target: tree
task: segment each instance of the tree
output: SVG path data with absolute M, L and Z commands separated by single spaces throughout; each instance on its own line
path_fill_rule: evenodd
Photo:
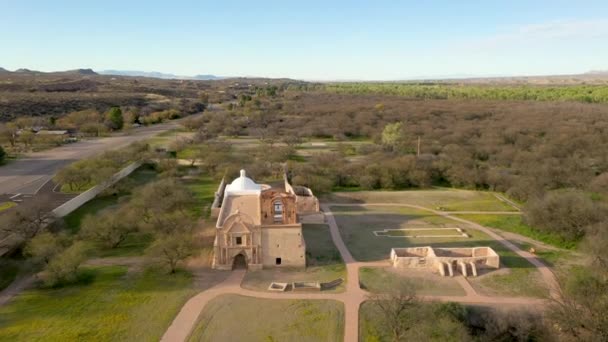
M 23 143 L 26 146 L 24 147 L 28 147 L 32 145 L 35 139 L 35 134 L 30 130 L 23 130 L 19 136 L 19 141 Z
M 3 235 L 10 235 L 14 234 L 24 241 L 30 240 L 43 230 L 46 226 L 48 218 L 48 203 L 50 202 L 48 196 L 40 195 L 30 201 L 18 206 L 15 210 L 0 216 L 0 231 L 5 233 Z
M 83 160 L 71 164 L 59 170 L 57 174 L 54 177 L 54 181 L 59 184 L 67 184 L 71 191 L 77 190 L 81 190 L 92 182 L 92 177 L 93 173 L 88 160 Z
M 569 241 L 575 241 L 583 237 L 586 227 L 599 222 L 603 219 L 605 215 L 600 206 L 596 203 L 587 195 L 580 191 L 561 191 L 557 192 L 549 192 L 542 198 L 529 201 L 525 209 L 525 219 L 530 225 L 546 231 L 556 233 L 560 235 L 565 239 Z
M 106 120 L 108 127 L 113 130 L 118 130 L 122 129 L 124 124 L 124 120 L 122 112 L 120 108 L 118 107 L 112 107 L 108 112 L 106 115 Z
M 0 124 L 0 137 L 1 137 L 6 141 L 8 141 L 11 147 L 15 147 L 17 140 L 18 136 L 17 134 L 19 130 L 19 129 L 16 124 L 15 124 L 11 122 L 4 124 Z
M 30 256 L 38 263 L 48 264 L 52 258 L 63 250 L 65 241 L 63 237 L 57 235 L 50 232 L 42 232 L 30 240 L 25 247 L 25 254 Z
M 193 255 L 195 248 L 192 234 L 188 233 L 177 233 L 179 234 L 162 235 L 149 247 L 147 251 L 149 255 L 158 259 L 168 268 L 170 273 L 172 274 L 176 272 L 178 263 L 183 260 Z
M 88 248 L 84 242 L 80 241 L 75 243 L 63 251 L 52 258 L 45 269 L 46 273 L 45 282 L 47 285 L 54 286 L 61 284 L 73 282 L 78 279 L 78 271 L 81 264 L 86 260 Z
M 406 137 L 404 131 L 403 123 L 399 122 L 395 122 L 397 123 L 387 124 L 383 129 L 381 137 L 381 143 L 390 151 L 397 151 L 403 148 L 406 140 Z
M 561 333 L 575 340 L 588 341 L 608 341 L 608 316 L 604 313 L 608 312 L 608 224 L 604 222 L 591 226 L 583 243 L 583 249 L 589 253 L 592 262 L 586 266 L 570 270 L 566 278 L 560 285 L 561 292 L 559 298 L 550 306 L 549 316 L 557 326 Z
M 6 153 L 4 149 L 3 149 L 1 145 L 0 148 L 0 164 L 1 166 L 4 162 L 6 158 Z
M 109 248 L 117 248 L 131 234 L 138 230 L 137 215 L 135 211 L 130 206 L 126 205 L 115 211 L 108 211 L 100 213 L 96 215 L 87 215 L 83 220 L 80 235 L 85 239 L 93 241 L 100 244 L 104 247 Z
M 386 329 L 389 333 L 392 341 L 397 342 L 403 340 L 404 336 L 413 327 L 412 316 L 407 314 L 410 309 L 417 304 L 414 285 L 408 281 L 403 281 L 393 286 L 387 286 L 381 293 L 371 294 L 368 298 L 379 311 L 382 315 L 381 320 Z

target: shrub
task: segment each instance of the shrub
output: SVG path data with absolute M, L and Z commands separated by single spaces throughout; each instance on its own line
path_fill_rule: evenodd
M 77 242 L 52 258 L 46 268 L 46 276 L 44 280 L 46 285 L 51 286 L 58 286 L 73 283 L 78 279 L 80 265 L 86 260 L 88 247 L 84 242 Z

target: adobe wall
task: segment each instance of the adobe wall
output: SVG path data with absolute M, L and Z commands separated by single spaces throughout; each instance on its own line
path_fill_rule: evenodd
M 442 264 L 464 263 L 466 264 L 473 263 L 482 267 L 499 268 L 500 264 L 499 256 L 491 247 L 459 248 L 443 248 L 421 247 L 415 247 L 411 248 L 392 248 L 390 257 L 394 267 L 401 268 L 436 268 Z
M 224 178 L 223 177 L 214 195 L 214 200 L 211 206 L 211 212 L 210 214 L 211 218 L 216 218 L 218 217 L 221 210 L 221 206 L 226 186 L 227 185 Z
M 271 227 L 262 227 L 262 263 L 264 267 L 306 267 L 305 251 L 306 247 L 302 234 L 301 226 L 281 228 Z M 281 265 L 276 265 L 276 258 L 281 258 Z
M 320 205 L 318 199 L 314 195 L 311 189 L 305 187 L 299 186 L 298 189 L 304 192 L 305 195 L 300 195 L 298 191 L 290 184 L 287 178 L 287 174 L 285 172 L 283 176 L 284 180 L 284 185 L 286 192 L 292 194 L 296 196 L 296 204 L 298 213 L 315 213 L 320 211 Z
M 295 195 L 283 193 L 279 191 L 270 189 L 262 192 L 260 199 L 261 223 L 265 225 L 275 224 L 274 219 L 274 202 L 277 200 L 281 200 L 283 207 L 283 219 L 282 224 L 297 224 L 297 212 Z

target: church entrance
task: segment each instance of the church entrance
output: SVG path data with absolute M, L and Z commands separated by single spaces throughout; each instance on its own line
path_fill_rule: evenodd
M 233 264 L 232 268 L 233 270 L 238 269 L 247 269 L 247 263 L 245 255 L 242 253 L 240 253 L 236 255 L 233 260 Z

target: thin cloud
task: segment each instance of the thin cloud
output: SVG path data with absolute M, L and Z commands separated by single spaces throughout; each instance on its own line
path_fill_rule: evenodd
M 525 25 L 507 32 L 471 41 L 465 46 L 481 48 L 498 47 L 508 45 L 526 43 L 539 43 L 559 41 L 565 41 L 585 39 L 608 38 L 608 19 L 602 19 L 598 20 L 565 20 L 536 24 Z

